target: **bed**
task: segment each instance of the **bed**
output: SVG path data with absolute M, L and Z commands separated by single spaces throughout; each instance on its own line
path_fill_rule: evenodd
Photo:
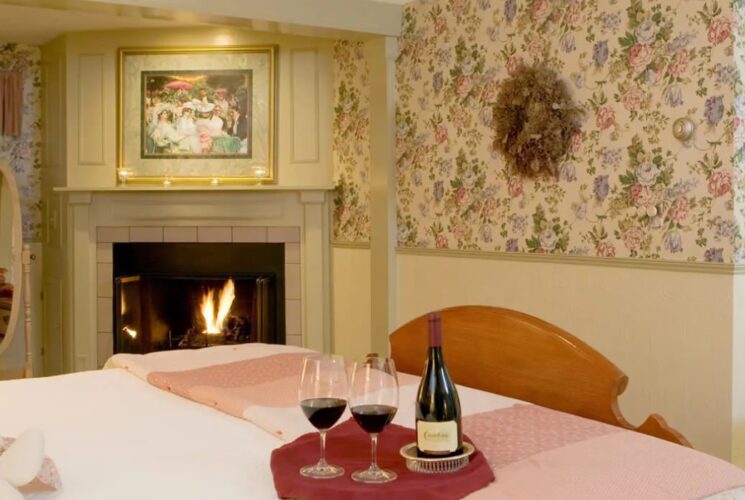
M 107 362 L 107 369 L 48 378 L 0 382 L 0 435 L 15 436 L 31 426 L 44 430 L 48 455 L 56 462 L 64 486 L 58 491 L 28 495 L 35 499 L 251 499 L 277 498 L 269 465 L 272 451 L 312 429 L 296 405 L 297 363 L 309 350 L 288 346 L 251 344 L 186 351 L 173 351 L 144 355 L 116 355 Z M 734 466 L 682 446 L 622 428 L 617 422 L 606 423 L 544 408 L 518 399 L 460 385 L 459 391 L 464 412 L 464 430 L 482 446 L 498 479 L 487 489 L 473 494 L 471 498 L 745 498 L 745 474 Z M 393 354 L 400 365 L 401 406 L 394 422 L 412 427 L 418 377 L 402 372 L 415 370 L 423 345 L 417 320 L 392 335 Z M 464 384 L 455 345 L 448 339 L 445 345 L 447 359 Z M 448 328 L 456 330 L 452 312 L 444 311 L 445 339 L 451 338 Z M 549 425 L 548 440 L 535 439 Z M 333 459 L 334 442 L 329 440 L 329 456 Z

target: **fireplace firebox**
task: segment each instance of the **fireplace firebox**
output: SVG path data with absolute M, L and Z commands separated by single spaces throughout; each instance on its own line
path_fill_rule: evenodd
M 284 245 L 280 243 L 115 243 L 113 247 L 114 293 L 114 353 L 146 353 L 155 351 L 237 344 L 250 342 L 285 343 L 284 278 Z

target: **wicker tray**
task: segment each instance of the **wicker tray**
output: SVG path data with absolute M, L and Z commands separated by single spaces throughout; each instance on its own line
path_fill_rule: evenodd
M 404 458 L 408 469 L 414 472 L 435 474 L 456 472 L 468 465 L 470 456 L 474 453 L 475 449 L 473 445 L 467 442 L 463 442 L 463 452 L 459 455 L 442 458 L 428 458 L 418 457 L 416 442 L 405 445 L 400 449 L 400 453 Z

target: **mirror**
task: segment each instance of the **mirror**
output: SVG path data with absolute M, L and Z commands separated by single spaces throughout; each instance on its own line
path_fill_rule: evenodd
M 21 285 L 22 273 L 22 236 L 20 198 L 15 179 L 9 167 L 0 161 L 0 354 L 7 350 L 18 328 L 18 320 L 22 305 Z

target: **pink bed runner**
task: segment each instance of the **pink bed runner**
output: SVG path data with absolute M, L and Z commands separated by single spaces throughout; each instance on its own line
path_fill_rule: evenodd
M 515 404 L 488 411 L 468 412 L 486 398 L 497 400 L 505 398 L 466 388 L 460 388 L 462 405 L 466 414 L 463 421 L 464 429 L 484 455 L 497 479 L 490 486 L 473 494 L 469 498 L 498 499 L 502 498 L 603 499 L 653 498 L 660 499 L 703 498 L 745 486 L 745 472 L 726 462 L 700 452 L 651 437 L 590 420 L 528 404 Z M 158 370 L 157 357 L 138 364 L 138 358 L 130 357 L 108 365 L 129 369 L 157 387 L 250 421 L 288 442 L 309 431 L 309 426 L 297 404 L 297 390 L 303 358 L 309 351 L 293 352 L 289 349 L 278 353 L 274 351 L 242 360 L 205 365 L 197 363 L 198 369 L 175 370 L 171 361 L 165 370 Z M 417 384 L 419 378 L 400 373 L 402 386 Z M 414 404 L 402 397 L 401 406 Z M 726 498 L 745 498 L 745 489 L 739 495 Z

